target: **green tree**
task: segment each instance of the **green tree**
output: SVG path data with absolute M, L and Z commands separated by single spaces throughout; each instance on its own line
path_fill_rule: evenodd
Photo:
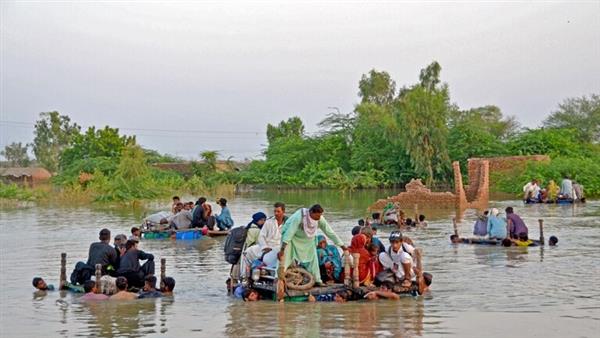
M 97 129 L 94 127 L 89 127 L 87 131 L 83 134 L 78 134 L 74 136 L 70 146 L 64 150 L 60 156 L 60 167 L 62 169 L 68 166 L 76 160 L 101 157 L 113 158 L 118 159 L 121 155 L 122 151 L 127 144 L 136 144 L 135 136 L 121 136 L 118 129 L 106 126 L 102 129 Z
M 492 135 L 497 139 L 501 140 L 505 140 L 517 134 L 520 129 L 520 125 L 514 117 L 504 117 L 499 107 L 491 105 L 474 108 L 467 110 L 454 109 L 450 111 L 449 122 L 450 128 L 459 127 L 467 125 L 481 130 Z
M 359 92 L 358 94 L 362 103 L 374 103 L 380 105 L 387 105 L 392 103 L 396 94 L 396 84 L 388 73 L 384 71 L 380 72 L 374 69 L 373 69 L 367 74 L 363 74 L 359 83 Z
M 204 162 L 204 163 L 209 171 L 214 173 L 217 169 L 217 159 L 219 154 L 218 151 L 204 151 L 200 153 L 200 156 Z
M 286 121 L 282 121 L 276 126 L 269 124 L 267 126 L 267 138 L 269 143 L 273 142 L 276 138 L 289 137 L 295 136 L 300 137 L 304 135 L 304 125 L 302 121 L 299 117 L 291 117 Z
M 38 162 L 47 169 L 52 172 L 56 172 L 58 168 L 60 156 L 64 149 L 71 145 L 73 140 L 79 133 L 81 128 L 76 123 L 72 123 L 69 117 L 65 115 L 61 115 L 56 111 L 51 112 L 45 112 L 40 114 L 40 118 L 36 123 L 34 133 L 35 137 L 32 146 L 34 153 Z
M 600 95 L 596 94 L 592 94 L 589 98 L 585 96 L 574 98 L 569 98 L 560 103 L 558 109 L 549 116 L 544 122 L 544 126 L 555 128 L 565 128 L 575 130 L 580 139 L 585 142 L 600 142 Z
M 21 142 L 14 142 L 9 145 L 7 145 L 3 151 L 0 151 L 0 155 L 4 156 L 7 161 L 10 162 L 11 166 L 28 167 L 31 161 L 27 153 L 28 145 L 23 146 Z
M 446 142 L 448 132 L 447 121 L 451 109 L 447 84 L 440 84 L 439 76 L 441 68 L 436 61 L 421 71 L 420 83 L 402 91 L 398 101 L 398 114 L 403 130 L 402 134 L 407 153 L 409 154 L 414 168 L 417 174 L 425 176 L 427 184 L 431 185 L 437 177 L 444 177 L 448 171 L 449 161 Z

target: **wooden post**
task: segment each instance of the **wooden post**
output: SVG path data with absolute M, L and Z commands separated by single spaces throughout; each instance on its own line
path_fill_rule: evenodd
M 359 274 L 359 266 L 360 254 L 356 253 L 355 253 L 353 254 L 352 254 L 354 262 L 354 265 L 352 273 L 352 287 L 357 289 L 360 285 Z
M 278 260 L 277 279 L 277 292 L 276 296 L 278 301 L 283 302 L 285 295 L 285 265 L 284 267 L 285 259 L 285 255 L 281 255 L 283 256 Z
M 96 293 L 101 293 L 101 285 L 100 280 L 102 275 L 101 274 L 102 265 L 100 264 L 96 264 L 95 267 L 95 276 L 96 280 L 95 281 Z
M 351 270 L 350 255 L 349 253 L 344 255 L 344 285 L 348 287 L 351 286 L 352 281 L 351 274 Z
M 452 219 L 453 223 L 454 235 L 457 235 L 455 236 L 459 237 L 458 232 L 458 228 L 456 220 L 456 218 L 454 218 Z
M 67 254 L 65 253 L 61 253 L 61 265 L 60 272 L 59 285 L 59 289 L 63 289 L 66 283 L 67 278 L 66 275 L 66 258 Z
M 540 244 L 541 245 L 543 246 L 545 243 L 545 241 L 543 231 L 543 219 L 538 219 L 539 225 Z
M 161 258 L 160 263 L 161 264 L 160 269 L 160 283 L 159 283 L 161 291 L 164 287 L 164 280 L 166 277 L 166 258 Z

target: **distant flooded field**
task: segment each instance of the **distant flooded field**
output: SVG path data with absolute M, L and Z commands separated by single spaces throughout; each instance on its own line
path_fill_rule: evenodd
M 591 201 L 584 205 L 525 205 L 515 200 L 495 200 L 489 206 L 501 209 L 512 205 L 530 227 L 530 237 L 538 238 L 538 218 L 545 219 L 545 236 L 556 235 L 560 239 L 557 247 L 506 248 L 482 246 L 453 246 L 449 242 L 455 211 L 421 206 L 419 211 L 428 217 L 429 229 L 409 231 L 408 235 L 424 250 L 424 269 L 434 275 L 431 292 L 423 297 L 404 297 L 400 301 L 352 302 L 343 304 L 323 303 L 277 303 L 269 301 L 246 303 L 229 298 L 224 285 L 230 269 L 223 259 L 223 238 L 207 238 L 196 241 L 142 241 L 140 249 L 167 260 L 167 274 L 177 279 L 174 299 L 143 300 L 116 304 L 109 303 L 81 304 L 76 301 L 78 295 L 62 292 L 34 293 L 31 283 L 32 276 L 42 276 L 50 283 L 58 285 L 61 252 L 68 252 L 68 275 L 77 261 L 86 259 L 89 244 L 97 239 L 99 229 L 106 226 L 113 234 L 128 233 L 131 227 L 139 224 L 144 214 L 168 208 L 168 201 L 152 203 L 144 209 L 125 209 L 117 206 L 85 207 L 18 205 L 0 207 L 1 232 L 0 237 L 1 266 L 0 281 L 0 337 L 64 336 L 153 337 L 162 336 L 255 337 L 271 336 L 290 337 L 348 336 L 373 337 L 430 337 L 443 336 L 466 337 L 594 337 L 600 328 L 600 249 L 600 201 Z M 349 244 L 350 231 L 358 219 L 367 215 L 366 208 L 378 198 L 386 197 L 393 192 L 363 191 L 348 193 L 333 191 L 260 191 L 243 194 L 229 200 L 235 224 L 247 224 L 251 214 L 257 211 L 272 213 L 271 206 L 276 201 L 287 202 L 289 214 L 299 207 L 319 202 L 325 209 L 325 216 L 340 236 Z M 469 235 L 475 216 L 475 210 L 465 210 L 460 227 L 461 235 Z M 381 229 L 379 235 L 387 245 L 388 229 Z

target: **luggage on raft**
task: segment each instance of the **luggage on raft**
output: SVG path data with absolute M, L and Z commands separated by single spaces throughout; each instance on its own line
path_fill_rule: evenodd
M 202 238 L 202 234 L 201 230 L 197 229 L 192 229 L 188 230 L 182 230 L 175 232 L 175 240 L 196 240 Z M 144 232 L 142 236 L 143 239 L 149 239 L 156 240 L 167 239 L 171 238 L 172 232 L 166 231 L 159 232 Z

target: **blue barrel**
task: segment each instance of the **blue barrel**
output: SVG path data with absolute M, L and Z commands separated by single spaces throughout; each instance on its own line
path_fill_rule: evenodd
M 176 239 L 179 240 L 193 240 L 198 239 L 202 236 L 198 230 L 187 230 L 185 231 L 178 231 L 176 234 Z

